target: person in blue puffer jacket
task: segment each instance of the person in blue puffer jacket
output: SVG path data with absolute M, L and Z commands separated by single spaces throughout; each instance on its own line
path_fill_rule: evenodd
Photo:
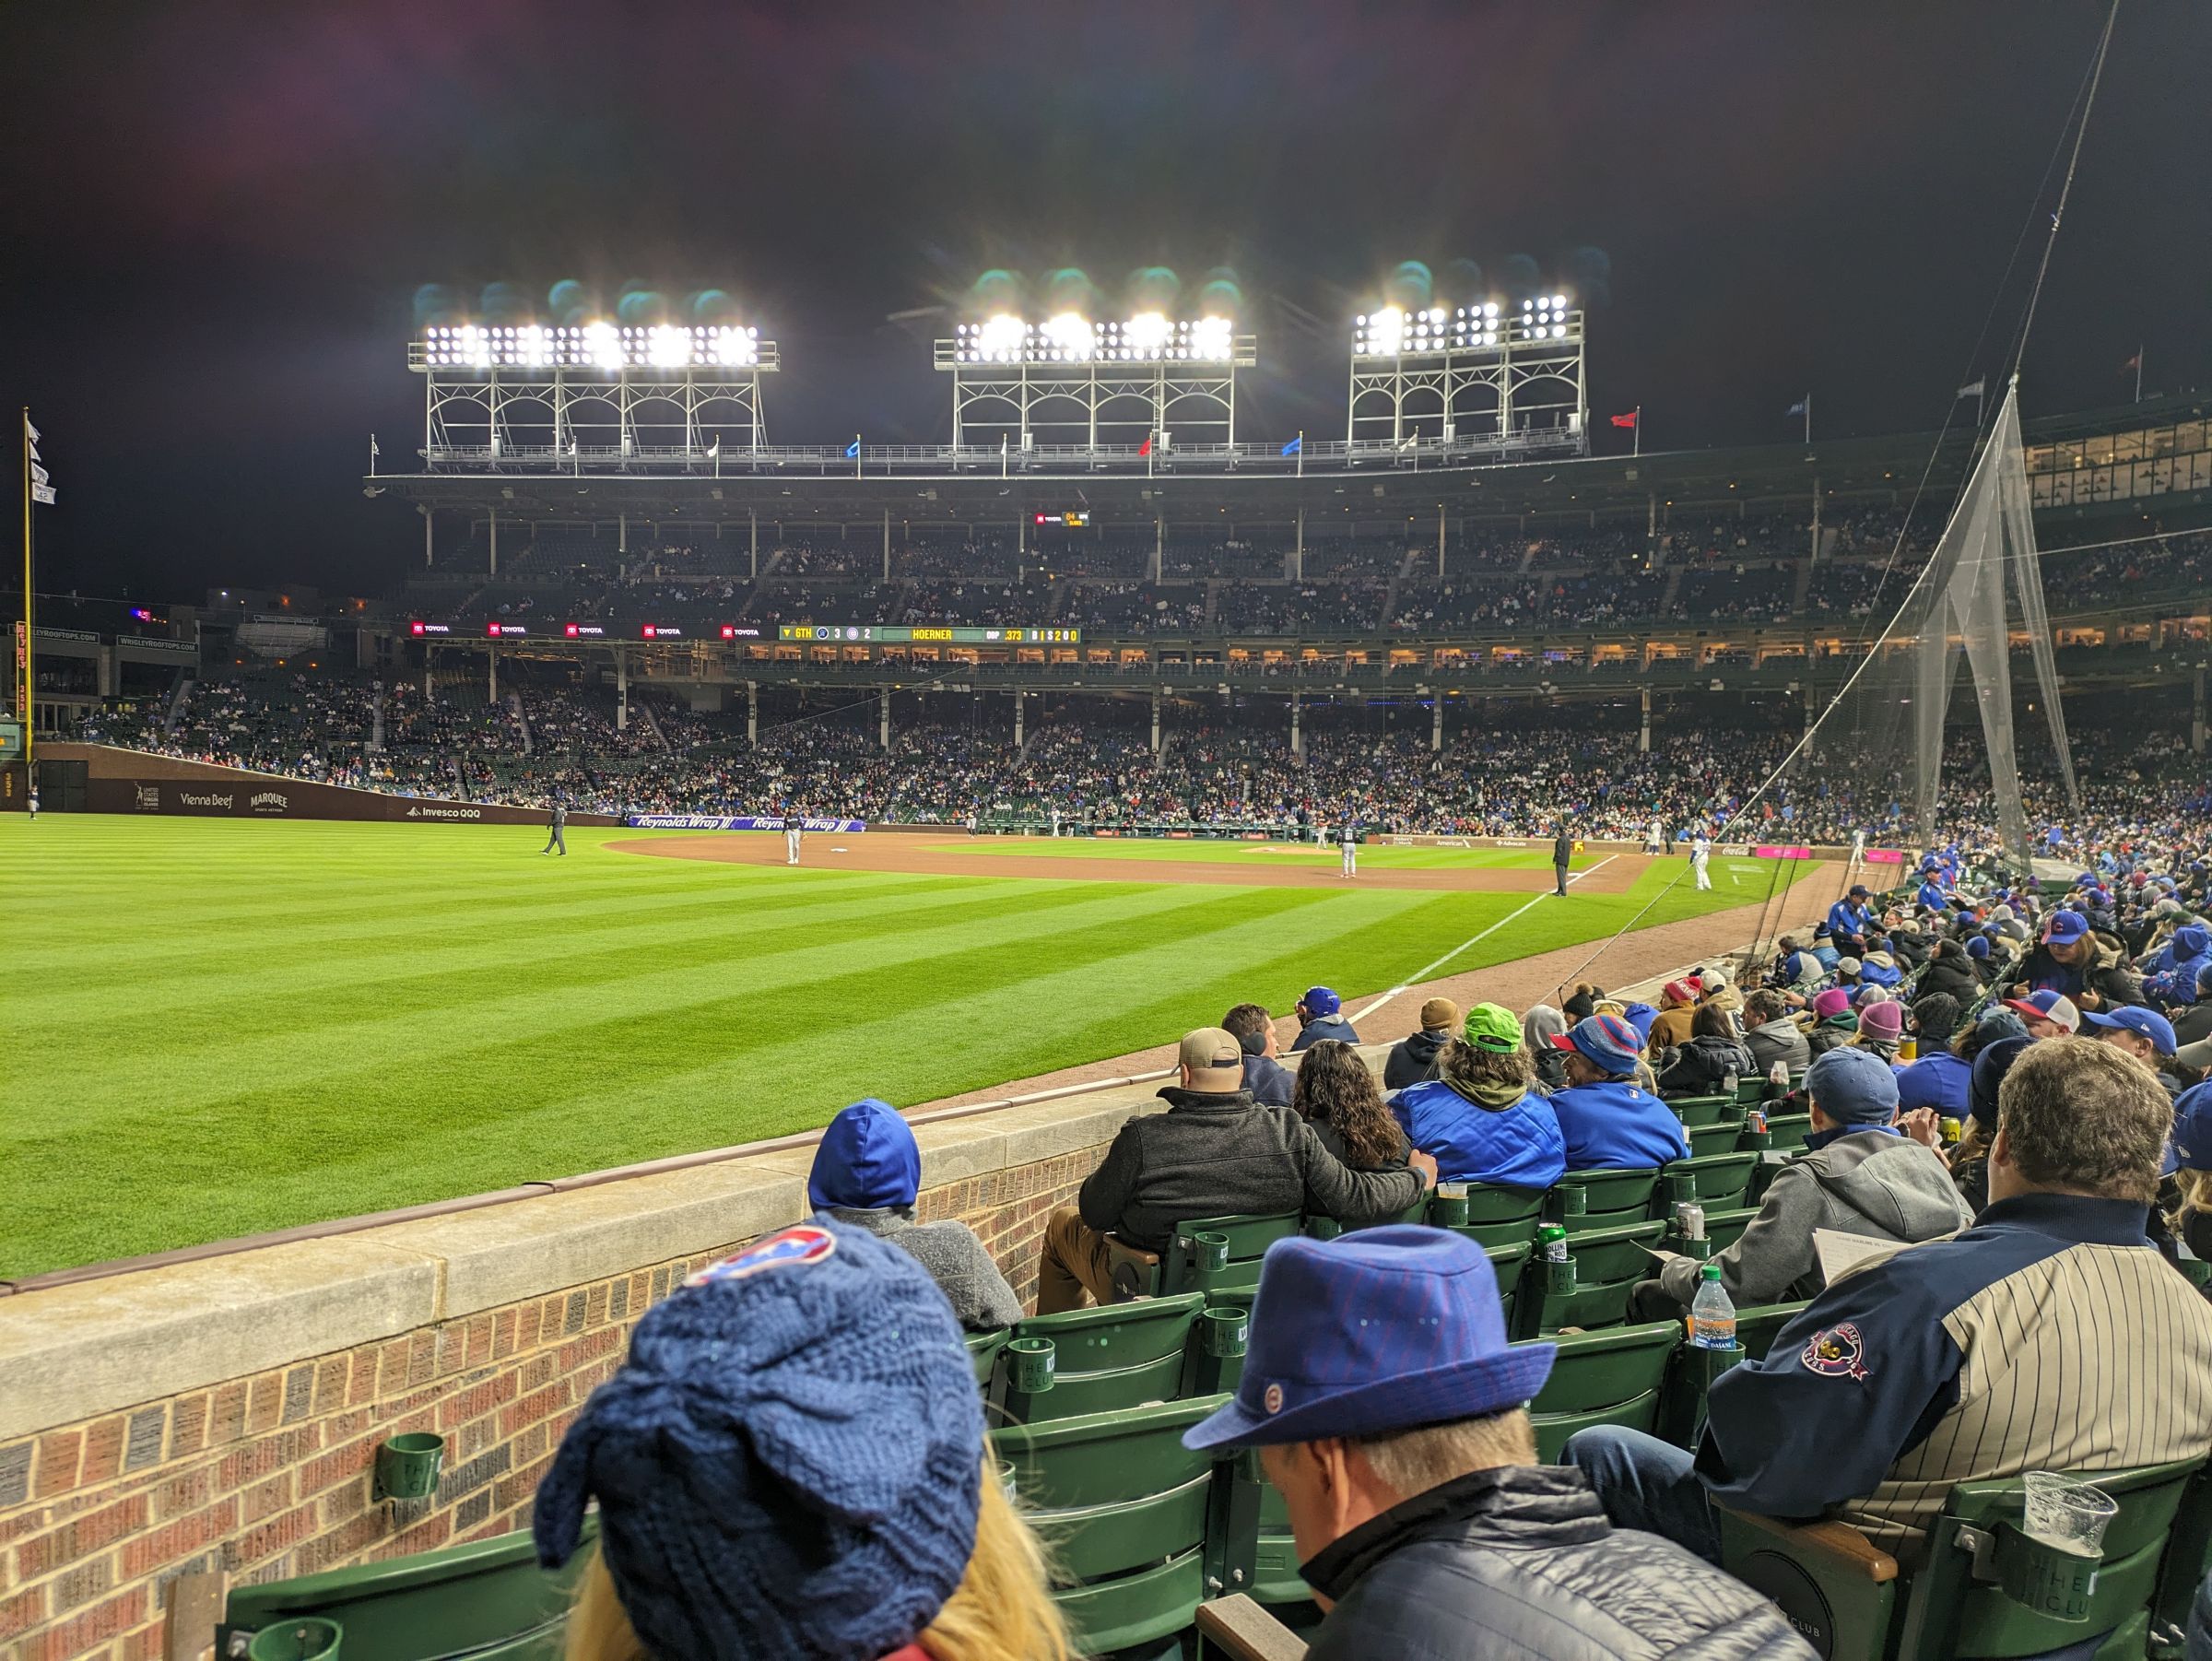
M 1593 1015 L 1551 1042 L 1567 1052 L 1569 1086 L 1549 1098 L 1565 1144 L 1567 1170 L 1653 1168 L 1688 1156 L 1688 1147 L 1681 1121 L 1665 1102 L 1638 1088 L 1631 1080 L 1643 1047 L 1634 1027 L 1618 1016 Z
M 2184 1007 L 2195 1002 L 2198 984 L 2205 967 L 2212 966 L 2212 931 L 2201 924 L 2190 923 L 2176 929 L 2168 944 L 2151 961 L 2144 986 L 2145 995 L 2152 1002 L 2167 1007 Z
M 1492 1003 L 1470 1008 L 1460 1033 L 1438 1055 L 1439 1077 L 1398 1090 L 1389 1103 L 1410 1144 L 1437 1160 L 1439 1181 L 1479 1183 L 1529 1188 L 1550 1188 L 1566 1170 L 1565 1146 L 1558 1119 L 1548 1100 L 1535 1089 L 1535 1069 L 1523 1043 L 1522 1025 L 1510 1010 Z

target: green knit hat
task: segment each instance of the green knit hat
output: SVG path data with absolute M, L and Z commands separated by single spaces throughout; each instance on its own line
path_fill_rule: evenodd
M 1522 1048 L 1523 1035 L 1519 1019 L 1508 1009 L 1492 1002 L 1475 1005 L 1467 1011 L 1464 1027 L 1464 1040 L 1474 1047 L 1489 1052 L 1510 1054 Z

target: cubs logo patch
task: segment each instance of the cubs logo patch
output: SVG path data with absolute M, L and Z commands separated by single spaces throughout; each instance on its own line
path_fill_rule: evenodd
M 1816 1333 L 1808 1341 L 1800 1354 L 1801 1364 L 1809 1371 L 1826 1376 L 1864 1380 L 1869 1375 L 1864 1363 L 1865 1347 L 1862 1335 L 1854 1324 L 1845 1323 Z
M 829 1231 L 813 1225 L 798 1225 L 770 1236 L 730 1257 L 711 1265 L 688 1278 L 684 1285 L 696 1288 L 715 1282 L 742 1278 L 771 1268 L 817 1264 L 834 1254 L 837 1240 Z
M 1284 1393 L 1279 1384 L 1272 1383 L 1265 1387 L 1263 1401 L 1266 1412 L 1271 1415 L 1279 1413 L 1284 1404 Z

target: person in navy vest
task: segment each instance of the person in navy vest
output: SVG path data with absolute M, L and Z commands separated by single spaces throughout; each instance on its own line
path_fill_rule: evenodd
M 1688 1154 L 1682 1122 L 1665 1102 L 1637 1087 L 1632 1080 L 1642 1048 L 1634 1027 L 1621 1017 L 1594 1014 L 1551 1042 L 1567 1054 L 1568 1088 L 1554 1093 L 1549 1101 L 1561 1130 L 1568 1172 L 1608 1168 L 1652 1169 Z
M 1871 891 L 1863 884 L 1853 884 L 1845 897 L 1833 904 L 1828 913 L 1827 925 L 1833 945 L 1841 952 L 1855 956 L 1863 952 L 1865 946 L 1865 937 L 1871 924 L 1871 914 L 1867 904 Z
M 1389 1104 L 1411 1144 L 1437 1160 L 1439 1180 L 1547 1189 L 1566 1170 L 1565 1148 L 1558 1119 L 1549 1101 L 1535 1089 L 1535 1068 L 1524 1046 L 1521 1024 L 1510 1010 L 1494 1004 L 1480 1004 L 1468 1011 L 1462 1031 L 1438 1054 L 1438 1078 L 1412 1084 L 1395 1093 Z

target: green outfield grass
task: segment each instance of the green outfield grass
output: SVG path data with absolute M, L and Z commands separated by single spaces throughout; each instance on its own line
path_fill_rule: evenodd
M 1158 1043 L 1248 997 L 1285 1009 L 1314 981 L 1353 995 L 1386 988 L 1529 901 L 1529 895 L 1265 888 L 923 877 L 656 859 L 606 851 L 617 832 L 572 830 L 568 860 L 538 857 L 543 833 L 522 828 L 272 823 L 0 815 L 0 888 L 9 1063 L 0 1076 L 0 1160 L 15 1179 L 0 1219 L 0 1278 L 437 1198 L 812 1127 L 865 1093 L 903 1105 Z M 1609 934 L 1665 882 L 1672 866 L 1645 874 L 1630 894 L 1546 900 L 1451 965 L 1470 969 Z M 1747 889 L 1698 896 L 1685 881 L 1645 921 L 1660 923 L 1761 896 Z

